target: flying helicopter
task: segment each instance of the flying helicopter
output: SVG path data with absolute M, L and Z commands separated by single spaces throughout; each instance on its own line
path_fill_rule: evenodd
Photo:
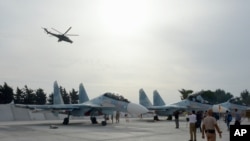
M 56 37 L 58 38 L 58 42 L 64 41 L 67 42 L 72 43 L 74 42 L 70 39 L 68 39 L 70 38 L 66 36 L 79 36 L 75 34 L 67 34 L 68 32 L 71 28 L 70 26 L 65 33 L 62 33 L 57 30 L 53 28 L 52 29 L 60 34 L 56 34 L 49 31 L 48 30 L 47 28 L 43 28 L 46 33 Z

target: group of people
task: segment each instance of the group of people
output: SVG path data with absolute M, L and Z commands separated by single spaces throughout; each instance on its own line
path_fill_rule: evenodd
M 224 120 L 227 126 L 228 130 L 230 129 L 230 123 L 232 120 L 232 114 L 228 111 L 226 111 L 225 118 Z M 241 116 L 239 112 L 238 113 L 238 109 L 235 109 L 235 121 L 234 125 L 241 125 Z
M 196 137 L 196 130 L 198 127 L 201 133 L 202 131 L 201 126 L 202 120 L 203 118 L 201 110 L 200 112 L 199 110 L 196 114 L 195 111 L 192 111 L 192 113 L 188 115 L 187 116 L 186 118 L 189 123 L 190 130 L 191 140 Z M 179 111 L 175 111 L 173 115 L 174 115 L 175 119 L 176 128 L 179 128 Z M 194 140 L 196 140 L 195 138 Z
M 221 135 L 222 131 L 220 130 L 218 125 L 217 123 L 217 119 L 214 117 L 212 109 L 207 110 L 209 111 L 205 111 L 205 112 L 202 116 L 202 112 L 198 111 L 200 112 L 195 113 L 194 109 L 192 112 L 193 113 L 188 114 L 187 118 L 187 122 L 189 122 L 190 140 L 188 141 L 196 141 L 196 131 L 198 127 L 202 133 L 202 138 L 204 139 L 206 134 L 207 141 L 216 141 L 216 130 L 219 135 L 220 139 L 222 137 Z M 232 116 L 230 112 L 228 111 L 226 111 L 225 120 L 229 131 L 230 125 L 231 120 L 232 122 Z M 240 125 L 241 121 L 241 116 L 237 109 L 235 109 L 235 125 Z M 179 128 L 179 112 L 177 111 L 172 114 L 174 115 L 175 119 L 176 128 Z
M 120 111 L 116 111 L 115 116 L 116 123 L 119 123 L 120 121 Z M 129 122 L 129 117 L 127 113 L 124 115 L 126 122 Z M 112 124 L 113 122 L 113 115 L 112 113 L 111 118 Z

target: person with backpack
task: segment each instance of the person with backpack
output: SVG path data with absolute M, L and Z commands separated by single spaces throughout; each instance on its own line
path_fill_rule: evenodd
M 202 120 L 202 114 L 203 116 L 202 111 L 198 111 L 196 114 L 196 120 L 197 118 L 196 124 L 196 128 L 199 128 L 200 132 L 202 132 L 201 126 Z
M 230 123 L 232 120 L 232 116 L 230 112 L 228 111 L 226 111 L 226 115 L 225 120 L 228 130 L 230 129 Z

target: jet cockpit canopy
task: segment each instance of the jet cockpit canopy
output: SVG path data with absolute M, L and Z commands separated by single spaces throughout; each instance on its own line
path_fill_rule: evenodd
M 121 95 L 109 92 L 107 92 L 103 95 L 112 99 L 113 99 L 126 102 L 129 103 L 130 103 L 128 100 Z

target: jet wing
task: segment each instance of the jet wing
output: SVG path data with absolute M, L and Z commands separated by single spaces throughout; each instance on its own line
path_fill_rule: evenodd
M 74 109 L 79 109 L 79 108 L 75 106 L 70 104 L 70 105 L 61 104 L 51 105 L 31 105 L 19 104 L 15 104 L 16 107 L 25 108 L 33 110 L 35 109 L 48 110 L 68 110 L 70 111 Z
M 39 110 L 37 109 L 43 110 L 45 110 L 52 111 L 50 110 L 57 111 L 63 110 L 70 111 L 84 109 L 95 110 L 102 111 L 102 113 L 110 113 L 114 111 L 115 111 L 115 107 L 112 105 L 100 105 L 92 103 L 83 103 L 81 104 L 64 104 L 48 105 L 31 105 L 19 104 L 15 104 L 16 107 L 25 108 L 33 110 Z

